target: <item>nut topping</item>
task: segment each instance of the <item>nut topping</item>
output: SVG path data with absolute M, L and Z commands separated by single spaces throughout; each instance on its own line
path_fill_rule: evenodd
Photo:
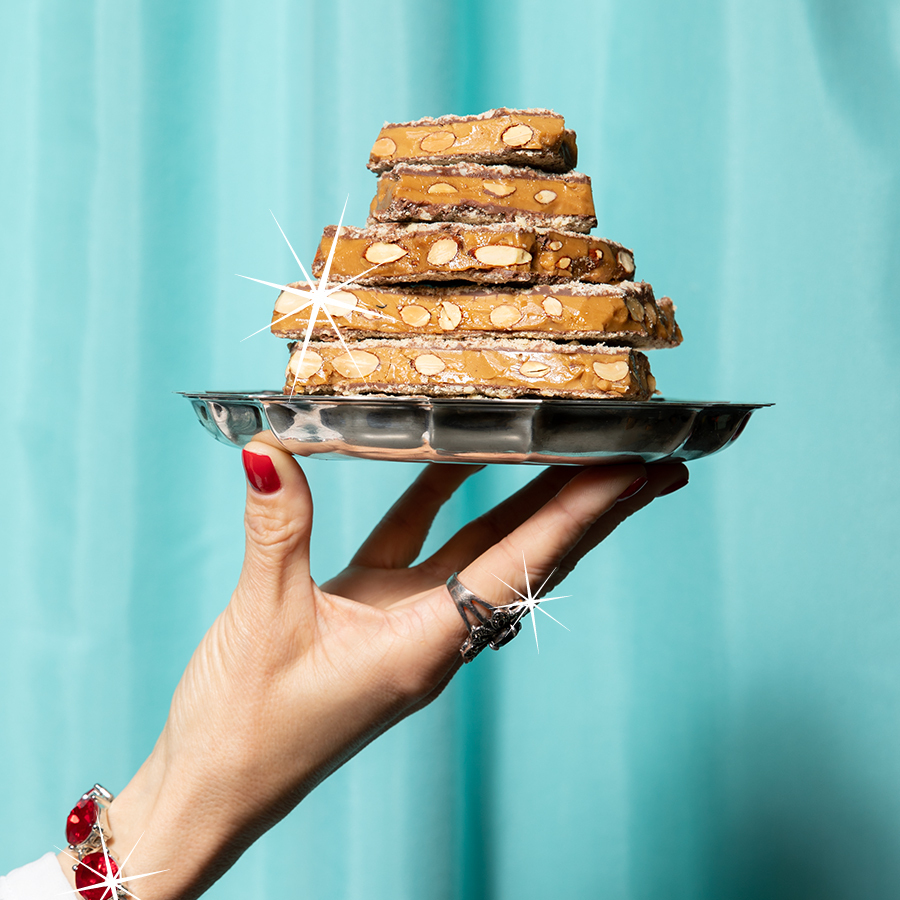
M 396 244 L 381 242 L 376 242 L 369 246 L 365 252 L 364 256 L 370 262 L 376 264 L 382 264 L 394 262 L 407 255 L 408 251 Z
M 454 186 L 445 182 L 436 182 L 429 187 L 427 191 L 428 194 L 453 194 L 458 193 L 458 189 Z
M 648 373 L 647 377 L 647 381 L 648 387 L 651 393 L 656 393 L 657 383 L 656 378 L 652 374 Z
M 508 245 L 488 245 L 477 248 L 474 252 L 474 256 L 482 263 L 492 266 L 512 266 L 524 264 L 530 261 L 532 257 L 530 253 L 521 248 Z
M 335 291 L 329 295 L 323 306 L 332 316 L 337 316 L 345 318 L 349 317 L 357 307 L 358 299 L 352 292 L 346 291 Z
M 385 137 L 377 140 L 373 146 L 371 151 L 372 155 L 382 158 L 389 156 L 395 153 L 397 149 L 396 143 L 390 137 Z
M 653 304 L 648 301 L 645 307 L 645 318 L 648 325 L 652 328 L 656 325 L 657 319 L 657 315 L 655 310 Z
M 445 363 L 437 356 L 430 354 L 421 354 L 414 359 L 413 365 L 420 374 L 427 376 L 435 375 L 443 371 L 446 367 Z
M 627 362 L 623 360 L 607 363 L 597 362 L 593 363 L 593 370 L 598 377 L 610 381 L 616 381 L 625 377 L 629 372 L 629 367 Z
M 634 259 L 631 253 L 626 250 L 620 250 L 618 253 L 618 261 L 625 273 L 630 276 L 634 273 L 635 269 Z
M 560 301 L 554 297 L 545 297 L 542 302 L 542 306 L 546 314 L 551 317 L 558 317 L 562 315 L 563 307 Z
M 561 241 L 555 240 L 549 243 L 548 248 L 552 251 L 557 251 L 562 249 L 563 245 Z
M 438 322 L 440 328 L 446 331 L 453 330 L 460 324 L 462 317 L 461 309 L 457 304 L 447 301 L 442 301 L 440 307 L 440 312 Z
M 293 313 L 298 307 L 303 305 L 303 298 L 284 290 L 278 297 L 275 304 L 274 312 L 283 315 L 287 315 Z
M 505 197 L 510 195 L 515 192 L 516 187 L 512 185 L 508 185 L 500 182 L 492 181 L 485 181 L 483 184 L 483 189 L 489 193 L 499 197 Z
M 550 366 L 542 362 L 535 360 L 526 360 L 520 367 L 520 373 L 524 376 L 530 378 L 542 377 L 550 371 Z
M 451 238 L 441 238 L 432 245 L 427 255 L 427 260 L 430 265 L 443 265 L 448 263 L 455 258 L 458 252 L 458 246 L 455 240 Z
M 307 348 L 305 355 L 298 349 L 291 356 L 288 367 L 287 377 L 301 381 L 307 380 L 321 368 L 322 362 L 322 356 Z
M 532 138 L 534 131 L 528 126 L 521 123 L 510 126 L 501 134 L 501 140 L 510 147 L 521 147 L 527 144 Z
M 409 305 L 404 307 L 400 311 L 400 317 L 406 324 L 412 327 L 424 327 L 430 320 L 430 314 L 428 310 L 423 307 L 416 305 Z
M 353 350 L 335 358 L 332 362 L 332 366 L 338 373 L 346 378 L 365 377 L 375 371 L 381 361 L 373 354 L 359 350 Z
M 490 320 L 495 327 L 500 328 L 506 328 L 510 327 L 519 321 L 522 317 L 521 312 L 515 307 L 505 304 L 495 307 L 490 314 Z
M 444 131 L 427 134 L 420 142 L 420 148 L 424 151 L 430 153 L 439 153 L 451 147 L 456 142 L 456 137 L 452 133 Z
M 590 251 L 590 255 L 595 261 L 599 263 L 603 260 L 604 256 L 603 250 L 600 248 L 595 248 Z
M 567 269 L 571 264 L 571 258 L 564 256 L 557 261 L 556 266 L 561 269 Z
M 625 302 L 631 316 L 636 321 L 641 323 L 644 319 L 644 306 L 636 299 L 630 296 L 626 298 Z
M 539 204 L 546 205 L 554 201 L 557 197 L 557 193 L 551 190 L 540 190 L 534 196 L 534 198 Z

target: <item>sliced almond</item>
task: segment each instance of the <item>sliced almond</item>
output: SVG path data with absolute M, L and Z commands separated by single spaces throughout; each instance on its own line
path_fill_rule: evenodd
M 621 360 L 609 363 L 597 362 L 593 363 L 593 370 L 599 378 L 610 381 L 617 381 L 625 377 L 629 372 L 629 368 L 628 363 L 624 360 Z
M 275 304 L 274 312 L 281 315 L 286 315 L 292 313 L 304 304 L 305 299 L 289 292 L 284 291 L 279 294 Z
M 451 132 L 443 131 L 429 133 L 420 141 L 420 148 L 424 151 L 430 153 L 435 153 L 443 151 L 447 149 L 455 143 L 456 137 Z
M 550 250 L 555 251 L 562 249 L 563 245 L 561 241 L 555 240 L 550 242 L 548 246 Z
M 638 322 L 643 322 L 644 318 L 644 307 L 636 298 L 628 296 L 625 300 L 625 302 L 632 319 Z
M 537 202 L 543 205 L 546 205 L 554 201 L 557 197 L 557 193 L 551 190 L 545 190 L 547 189 L 536 192 L 534 198 Z
M 561 269 L 568 269 L 570 266 L 572 261 L 570 257 L 564 256 L 557 261 L 556 266 Z
M 648 373 L 647 377 L 647 381 L 648 387 L 651 393 L 656 393 L 657 385 L 656 379 L 653 375 Z
M 645 319 L 648 325 L 652 328 L 656 325 L 657 319 L 657 314 L 653 304 L 648 301 L 645 306 Z
M 516 186 L 505 184 L 501 182 L 491 181 L 487 181 L 483 183 L 483 189 L 487 192 L 498 197 L 505 197 L 510 195 L 516 191 Z
M 550 366 L 543 362 L 535 360 L 526 360 L 520 367 L 520 373 L 524 376 L 530 378 L 542 377 L 550 371 Z
M 400 311 L 400 317 L 406 324 L 412 327 L 424 327 L 430 320 L 430 314 L 428 310 L 423 307 L 416 305 L 409 305 L 404 307 Z
M 632 254 L 626 250 L 620 250 L 617 255 L 618 261 L 625 273 L 629 276 L 634 273 L 635 269 L 634 259 Z
M 371 154 L 378 157 L 383 158 L 391 155 L 395 153 L 397 149 L 396 143 L 390 138 L 386 137 L 377 140 L 372 148 Z
M 346 291 L 336 291 L 328 295 L 328 299 L 323 305 L 331 315 L 346 318 L 350 316 L 357 307 L 358 303 L 358 298 L 352 292 Z
M 413 364 L 416 370 L 423 375 L 429 376 L 438 374 L 446 368 L 446 364 L 437 356 L 430 354 L 421 354 L 414 359 Z
M 375 371 L 380 361 L 378 357 L 373 354 L 359 350 L 353 350 L 336 357 L 332 362 L 332 366 L 338 373 L 346 378 L 365 377 Z
M 520 310 L 513 306 L 504 304 L 496 307 L 490 312 L 490 320 L 495 327 L 500 328 L 506 328 L 510 327 L 519 321 L 522 317 Z
M 453 194 L 458 193 L 458 189 L 454 186 L 445 182 L 437 182 L 428 187 L 427 194 Z
M 440 306 L 440 312 L 438 321 L 439 327 L 443 330 L 447 331 L 455 329 L 460 323 L 462 318 L 461 310 L 459 306 L 449 301 L 443 301 Z
M 560 301 L 554 297 L 545 297 L 542 303 L 542 307 L 547 315 L 553 317 L 558 317 L 562 315 L 563 307 Z
M 512 266 L 525 264 L 530 261 L 532 257 L 530 253 L 521 248 L 508 245 L 497 244 L 479 247 L 474 252 L 474 256 L 482 263 L 493 266 Z
M 521 147 L 528 143 L 531 139 L 534 132 L 530 127 L 522 123 L 518 123 L 507 128 L 501 135 L 501 140 L 510 147 Z
M 451 238 L 441 238 L 431 246 L 427 255 L 427 260 L 430 265 L 443 265 L 448 263 L 455 258 L 458 252 L 458 246 L 455 240 Z
M 364 256 L 370 262 L 377 264 L 384 264 L 393 262 L 401 258 L 406 255 L 408 251 L 394 243 L 377 242 L 370 245 L 365 252 Z
M 294 352 L 290 359 L 288 369 L 288 377 L 292 379 L 296 378 L 299 382 L 307 380 L 321 368 L 322 362 L 322 357 L 315 352 L 308 349 L 303 353 L 301 348 Z

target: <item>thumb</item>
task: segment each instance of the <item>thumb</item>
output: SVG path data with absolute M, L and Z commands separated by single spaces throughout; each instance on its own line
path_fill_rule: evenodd
M 298 596 L 310 596 L 309 543 L 312 525 L 312 498 L 306 478 L 294 457 L 283 450 L 258 441 L 252 441 L 242 450 L 242 459 L 248 483 L 245 516 L 246 543 L 244 560 L 236 600 L 279 607 L 290 597 L 295 604 Z

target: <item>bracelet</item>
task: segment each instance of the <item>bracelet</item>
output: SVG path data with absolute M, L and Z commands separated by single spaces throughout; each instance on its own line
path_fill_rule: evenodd
M 75 874 L 76 889 L 84 900 L 121 900 L 126 896 L 117 877 L 119 869 L 107 846 L 110 836 L 103 828 L 100 814 L 108 808 L 114 796 L 99 784 L 95 784 L 79 801 L 69 814 L 66 824 L 66 836 L 70 852 L 77 855 L 77 864 L 72 867 Z

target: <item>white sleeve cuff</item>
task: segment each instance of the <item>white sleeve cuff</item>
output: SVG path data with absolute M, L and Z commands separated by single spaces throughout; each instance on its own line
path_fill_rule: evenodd
M 76 897 L 60 866 L 56 853 L 47 853 L 36 861 L 11 871 L 8 875 L 0 878 L 0 900 L 48 900 L 68 894 L 72 897 Z

